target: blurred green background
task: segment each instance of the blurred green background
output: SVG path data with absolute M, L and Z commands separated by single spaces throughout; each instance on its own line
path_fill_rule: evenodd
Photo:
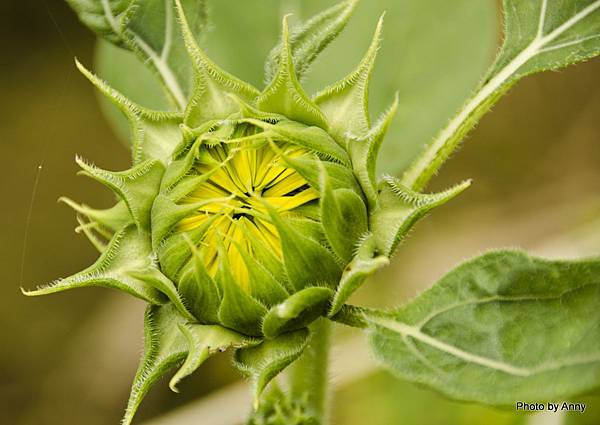
M 29 288 L 78 271 L 95 260 L 96 253 L 86 240 L 72 231 L 76 224 L 73 212 L 55 202 L 62 194 L 100 207 L 111 205 L 111 194 L 93 182 L 76 176 L 75 153 L 107 169 L 125 169 L 129 163 L 129 152 L 103 116 L 92 86 L 74 69 L 74 55 L 91 68 L 95 59 L 93 35 L 83 27 L 62 0 L 4 0 L 0 5 L 0 138 L 4 175 L 0 180 L 2 237 L 0 258 L 3 274 L 0 302 L 0 424 L 23 425 L 117 424 L 120 419 L 142 346 L 142 302 L 108 290 L 90 289 L 30 300 L 19 293 L 20 285 Z M 358 293 L 354 301 L 373 306 L 391 306 L 420 292 L 456 262 L 493 247 L 521 247 L 540 255 L 559 257 L 595 256 L 600 250 L 600 59 L 562 71 L 530 77 L 519 84 L 488 114 L 432 185 L 432 191 L 472 176 L 474 187 L 418 225 L 390 266 Z M 491 60 L 500 37 L 498 8 L 494 1 L 372 0 L 361 3 L 359 17 L 325 55 L 306 84 L 311 91 L 344 75 L 361 56 L 381 8 L 388 9 L 384 42 L 372 92 L 373 114 L 380 112 L 398 89 L 401 104 L 382 167 L 389 172 L 398 172 L 461 103 Z M 395 380 L 375 367 L 358 333 L 341 329 L 332 372 L 333 394 L 332 420 L 335 425 L 369 425 L 600 424 L 600 394 L 591 394 L 581 398 L 589 403 L 586 413 L 559 417 L 529 416 L 446 400 L 431 391 Z M 318 10 L 324 1 L 214 0 L 210 4 L 210 26 L 203 38 L 210 54 L 227 69 L 259 86 L 263 59 L 278 35 L 280 14 L 293 9 L 296 19 Z M 197 374 L 182 383 L 180 396 L 172 393 L 160 382 L 143 404 L 137 422 L 157 425 L 232 424 L 248 409 L 245 389 L 239 387 L 226 354 L 210 359 Z M 122 74 L 100 61 L 98 71 L 118 87 L 120 78 L 138 74 Z

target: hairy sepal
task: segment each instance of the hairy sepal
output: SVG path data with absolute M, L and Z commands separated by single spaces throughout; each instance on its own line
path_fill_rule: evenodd
M 240 287 L 233 277 L 228 259 L 222 246 L 219 246 L 219 257 L 220 261 L 216 279 L 219 285 L 222 289 L 223 296 L 218 312 L 219 322 L 225 326 L 240 332 L 246 335 L 257 336 L 261 336 L 261 325 L 263 318 L 268 309 L 250 294 Z
M 86 269 L 74 275 L 57 281 L 47 286 L 24 294 L 34 296 L 60 292 L 74 288 L 94 286 L 100 286 L 117 289 L 135 296 L 153 304 L 162 304 L 167 302 L 167 296 L 139 273 L 143 271 L 150 273 L 159 272 L 152 260 L 152 252 L 147 235 L 140 234 L 135 227 L 131 225 L 115 233 L 109 244 L 95 263 Z
M 428 194 L 418 193 L 404 187 L 394 177 L 385 177 L 380 183 L 378 191 L 377 205 L 370 215 L 369 219 L 370 229 L 373 235 L 379 253 L 388 257 L 392 255 L 398 245 L 418 220 L 422 218 L 434 208 L 444 204 L 470 186 L 472 181 L 468 180 L 442 192 L 434 194 Z
M 312 126 L 306 126 L 300 123 L 288 120 L 282 120 L 274 124 L 258 120 L 247 119 L 242 122 L 247 122 L 263 129 L 271 139 L 288 141 L 294 144 L 305 148 L 316 153 L 325 159 L 330 160 L 334 160 L 346 166 L 350 166 L 350 159 L 346 151 L 337 144 L 326 131 L 318 127 Z
M 83 204 L 78 204 L 69 198 L 65 197 L 61 197 L 58 201 L 65 203 L 79 214 L 87 219 L 89 223 L 95 223 L 102 226 L 107 229 L 114 232 L 126 226 L 130 223 L 134 222 L 125 201 L 120 201 L 112 207 L 105 209 L 95 209 Z
M 320 169 L 321 190 L 320 205 L 321 212 L 320 216 L 326 238 L 334 253 L 345 263 L 349 262 L 353 256 L 353 252 L 360 239 L 368 230 L 367 208 L 362 198 L 351 189 L 341 188 L 335 189 L 324 167 L 321 164 Z
M 389 265 L 389 257 L 379 254 L 373 235 L 369 234 L 364 236 L 357 247 L 355 256 L 348 264 L 344 270 L 328 313 L 328 317 L 332 317 L 338 313 L 350 297 L 365 281 L 369 277 L 381 268 Z
M 293 158 L 286 156 L 280 149 L 278 152 L 288 166 L 295 170 L 316 190 L 321 191 L 321 168 L 324 168 L 330 180 L 333 187 L 350 189 L 359 194 L 363 193 L 351 169 L 335 162 L 321 160 L 318 155 L 307 155 L 300 157 Z
M 219 323 L 219 309 L 222 298 L 222 290 L 210 275 L 206 269 L 203 256 L 196 246 L 196 243 L 192 238 L 185 236 L 186 241 L 192 254 L 192 259 L 187 264 L 180 276 L 178 280 L 178 290 L 181 294 L 182 298 L 187 301 L 188 308 L 200 323 Z
M 152 239 L 153 247 L 158 250 L 167 237 L 171 236 L 174 228 L 178 222 L 192 214 L 197 213 L 198 209 L 203 206 L 219 199 L 212 199 L 200 202 L 183 204 L 178 204 L 174 202 L 167 196 L 160 194 L 155 199 L 151 210 L 152 225 Z
M 238 105 L 230 95 L 230 93 L 246 101 L 252 102 L 259 96 L 260 92 L 249 84 L 220 69 L 215 63 L 211 61 L 199 47 L 188 25 L 180 0 L 175 0 L 181 29 L 189 55 L 192 60 L 194 75 L 194 84 L 192 94 L 185 112 L 185 124 L 191 127 L 199 125 L 210 119 L 225 118 L 238 111 Z
M 144 348 L 143 355 L 132 385 L 130 396 L 122 423 L 124 425 L 130 425 L 139 406 L 152 385 L 170 370 L 179 365 L 183 364 L 171 381 L 170 386 L 173 391 L 177 391 L 176 386 L 179 381 L 192 373 L 211 355 L 231 347 L 242 347 L 256 343 L 241 335 L 217 325 L 200 325 L 186 322 L 171 303 L 161 306 L 149 306 L 146 311 L 144 325 Z
M 306 124 L 320 127 L 324 129 L 328 128 L 325 117 L 304 91 L 299 82 L 295 70 L 289 36 L 287 16 L 283 20 L 282 47 L 280 50 L 279 67 L 277 73 L 271 82 L 260 95 L 256 101 L 258 108 L 264 111 L 277 113 L 285 116 L 293 120 Z
M 249 276 L 249 290 L 251 295 L 266 307 L 270 307 L 281 302 L 287 298 L 289 294 L 285 287 L 285 283 L 278 281 L 276 277 L 264 266 L 239 244 L 235 243 L 236 248 L 240 253 L 247 268 Z
M 239 348 L 259 343 L 258 342 L 224 327 L 216 325 L 209 325 L 191 324 L 178 324 L 179 329 L 187 341 L 187 356 L 184 363 L 170 381 L 169 386 L 174 392 L 178 392 L 177 385 L 181 380 L 195 372 L 204 361 L 213 354 L 218 352 L 222 352 L 230 348 Z
M 136 104 L 85 68 L 80 62 L 76 60 L 76 65 L 82 74 L 112 103 L 122 112 L 129 122 L 130 128 L 132 156 L 135 165 L 145 161 L 155 159 L 167 164 L 176 147 L 182 143 L 181 131 L 179 127 L 183 120 L 183 114 L 175 112 L 165 112 L 153 111 Z
M 306 288 L 290 296 L 280 304 L 271 308 L 264 318 L 262 325 L 263 334 L 268 338 L 274 338 L 283 333 L 299 329 L 307 326 L 320 316 L 325 314 L 333 295 L 333 291 L 329 288 L 316 286 Z
M 234 364 L 238 370 L 250 378 L 253 390 L 254 408 L 258 408 L 260 397 L 261 394 L 270 381 L 300 356 L 308 344 L 310 337 L 308 329 L 304 328 L 299 330 L 283 334 L 274 339 L 266 340 L 254 347 L 239 349 L 235 352 L 234 359 Z
M 355 9 L 358 0 L 342 1 L 312 17 L 298 28 L 291 33 L 289 41 L 296 70 L 297 77 L 300 81 L 319 54 L 343 31 Z M 265 64 L 265 84 L 269 84 L 277 73 L 280 62 L 281 50 L 285 47 L 280 43 L 270 51 Z
M 394 100 L 391 106 L 381 117 L 378 121 L 367 133 L 362 136 L 348 138 L 348 148 L 352 161 L 353 171 L 368 201 L 368 204 L 371 209 L 375 207 L 377 195 L 377 182 L 376 167 L 378 154 L 388 129 L 396 113 L 398 106 L 398 94 L 396 93 Z
M 368 107 L 368 93 L 370 80 L 380 42 L 383 23 L 383 15 L 377 25 L 370 47 L 357 68 L 342 80 L 324 89 L 314 97 L 314 102 L 326 116 L 329 124 L 329 130 L 339 143 L 347 147 L 348 137 L 362 137 L 370 130 L 370 119 Z
M 341 269 L 333 254 L 316 240 L 306 235 L 312 233 L 310 228 L 305 228 L 306 232 L 302 233 L 298 230 L 298 226 L 302 226 L 303 222 L 297 220 L 294 225 L 283 218 L 268 204 L 264 203 L 281 239 L 282 249 L 285 268 L 291 284 L 296 292 L 313 285 L 316 279 L 332 287 L 336 285 L 341 274 Z
M 160 181 L 164 171 L 164 167 L 160 161 L 154 160 L 149 160 L 144 162 L 125 171 L 117 172 L 107 171 L 86 163 L 82 159 L 78 158 L 76 160 L 78 164 L 82 169 L 80 173 L 90 177 L 110 188 L 118 197 L 124 201 L 128 208 L 134 222 L 140 231 L 146 232 L 150 232 L 150 215 L 152 204 L 160 186 Z

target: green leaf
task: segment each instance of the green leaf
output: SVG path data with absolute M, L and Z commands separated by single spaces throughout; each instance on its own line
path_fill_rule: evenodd
M 514 405 L 516 400 L 545 401 L 565 399 L 600 386 L 600 264 L 597 259 L 578 261 L 550 261 L 530 257 L 519 251 L 499 251 L 489 253 L 464 263 L 449 273 L 430 289 L 406 305 L 389 313 L 367 314 L 366 319 L 370 322 L 372 346 L 380 360 L 395 373 L 404 379 L 430 386 L 453 398 L 503 406 Z
M 282 41 L 283 45 L 280 51 L 279 68 L 277 73 L 271 82 L 264 90 L 256 102 L 257 105 L 261 110 L 281 114 L 291 119 L 307 125 L 311 125 L 327 129 L 327 124 L 325 118 L 319 109 L 310 99 L 304 91 L 298 80 L 294 66 L 288 26 L 287 15 L 283 20 Z
M 121 48 L 103 39 L 97 39 L 95 48 L 93 64 L 95 73 L 104 80 L 109 82 L 110 86 L 122 93 L 135 103 L 151 110 L 166 111 L 173 108 L 159 78 L 132 52 Z M 119 111 L 107 102 L 101 102 L 102 111 L 108 116 L 110 124 L 120 124 L 114 127 L 127 143 L 129 135 L 127 123 L 116 120 L 121 118 Z
M 424 187 L 465 136 L 500 97 L 517 81 L 526 75 L 547 70 L 553 70 L 588 59 L 600 54 L 600 0 L 538 0 L 532 1 L 504 0 L 505 38 L 503 46 L 489 73 L 473 96 L 416 160 L 402 177 L 402 185 L 417 190 Z
M 462 192 L 471 184 L 470 179 L 442 192 L 434 194 L 428 194 L 418 193 L 404 187 L 391 177 L 386 177 L 380 184 L 376 207 L 371 213 L 369 220 L 369 227 L 373 235 L 378 251 L 388 257 L 392 255 L 398 245 L 416 223 L 434 208 L 444 204 Z
M 32 296 L 44 295 L 81 287 L 99 286 L 117 289 L 154 304 L 162 304 L 167 301 L 166 297 L 150 282 L 131 273 L 140 270 L 153 270 L 158 271 L 151 260 L 152 253 L 148 236 L 140 233 L 134 226 L 130 225 L 116 233 L 102 254 L 93 265 L 78 273 L 69 277 L 58 280 L 47 286 L 33 291 L 23 291 L 25 295 Z
M 337 37 L 346 26 L 357 4 L 357 0 L 350 0 L 341 2 L 319 13 L 308 20 L 290 35 L 290 44 L 297 77 L 300 81 L 319 54 Z M 270 83 L 275 76 L 279 67 L 279 60 L 283 43 L 279 43 L 270 52 L 265 63 L 265 80 L 266 84 Z
M 245 348 L 237 350 L 234 357 L 234 364 L 241 372 L 250 377 L 253 389 L 254 401 L 254 408 L 258 407 L 259 398 L 262 392 L 269 382 L 291 363 L 299 357 L 306 347 L 309 341 L 309 330 L 305 328 L 296 331 L 283 334 L 274 339 L 266 340 L 256 347 Z
M 70 4 L 85 24 L 99 35 L 111 42 L 134 52 L 143 64 L 151 68 L 162 83 L 169 98 L 178 110 L 183 110 L 187 102 L 187 98 L 191 90 L 191 65 L 186 53 L 182 37 L 176 22 L 174 8 L 172 0 L 127 0 L 123 1 L 103 0 L 69 0 Z M 199 36 L 206 25 L 206 6 L 204 0 L 183 0 L 187 15 L 193 17 L 190 27 L 194 36 Z
M 360 137 L 365 135 L 371 127 L 368 104 L 369 96 L 369 85 L 381 39 L 383 20 L 383 15 L 379 20 L 370 46 L 367 52 L 356 69 L 340 81 L 324 89 L 314 97 L 314 101 L 324 113 L 330 125 L 330 132 L 342 145 L 347 146 L 348 140 L 352 137 Z
M 331 289 L 323 287 L 309 287 L 293 294 L 280 304 L 271 308 L 264 318 L 262 325 L 263 334 L 268 338 L 274 338 L 283 333 L 301 328 L 307 326 L 317 318 L 325 313 L 333 294 Z
M 374 411 L 369 417 L 369 425 L 385 425 L 396 424 L 401 417 L 401 425 L 552 425 L 555 420 L 554 425 L 593 425 L 598 421 L 598 417 L 588 413 L 593 401 L 577 398 L 577 402 L 588 401 L 585 414 L 554 414 L 530 415 L 514 411 L 515 409 L 499 409 L 472 403 L 458 403 L 433 391 L 396 378 L 384 370 L 378 370 L 353 382 L 353 385 L 346 385 L 336 391 L 332 412 L 332 422 L 347 425 L 363 425 L 362 418 Z M 578 422 L 577 418 L 583 419 L 583 423 Z
M 82 23 L 102 37 L 117 45 L 125 46 L 126 42 L 124 32 L 134 13 L 136 0 L 98 0 L 94 1 L 76 0 L 67 0 L 67 3 L 74 9 Z

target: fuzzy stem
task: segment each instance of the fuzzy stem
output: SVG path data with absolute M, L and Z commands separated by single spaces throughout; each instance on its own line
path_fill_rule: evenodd
M 290 388 L 290 394 L 294 400 L 302 400 L 306 408 L 306 413 L 314 418 L 319 425 L 326 425 L 328 419 L 327 408 L 329 379 L 328 375 L 331 328 L 331 322 L 326 319 L 321 318 L 310 326 L 312 334 L 311 341 L 301 357 L 291 365 L 288 371 L 288 376 Z

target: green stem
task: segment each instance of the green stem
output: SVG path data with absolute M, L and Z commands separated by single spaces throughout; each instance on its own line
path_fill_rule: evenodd
M 306 408 L 306 413 L 317 420 L 318 425 L 325 425 L 327 421 L 328 380 L 328 366 L 330 346 L 331 322 L 326 319 L 322 318 L 310 325 L 312 336 L 309 345 L 299 359 L 291 365 L 288 371 L 288 376 L 290 388 L 290 394 L 294 400 L 302 400 Z

